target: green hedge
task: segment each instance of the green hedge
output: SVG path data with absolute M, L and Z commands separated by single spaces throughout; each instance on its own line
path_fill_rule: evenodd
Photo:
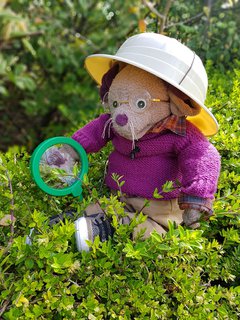
M 172 319 L 240 319 L 240 233 L 239 196 L 240 192 L 239 159 L 240 155 L 239 148 L 240 69 L 225 74 L 215 71 L 209 62 L 207 67 L 210 78 L 209 94 L 207 104 L 212 109 L 220 124 L 220 131 L 211 141 L 222 154 L 222 170 L 215 205 L 215 215 L 211 218 L 209 223 L 203 222 L 200 230 L 191 230 L 181 227 L 176 228 L 170 224 L 170 231 L 163 237 L 155 233 L 147 241 L 131 240 L 130 235 L 135 225 L 145 219 L 140 213 L 130 226 L 118 225 L 118 215 L 123 213 L 122 206 L 115 197 L 109 197 L 106 189 L 102 188 L 102 178 L 109 147 L 90 157 L 90 169 L 88 187 L 84 189 L 84 201 L 80 202 L 70 197 L 58 198 L 43 194 L 32 182 L 29 171 L 29 156 L 23 148 L 12 148 L 5 154 L 0 154 L 0 222 L 0 318 L 6 319 Z M 113 239 L 101 244 L 97 238 L 90 253 L 78 253 L 74 245 L 74 224 L 68 220 L 51 228 L 47 225 L 49 217 L 68 209 L 76 209 L 79 216 L 87 204 L 97 199 L 100 201 L 107 214 L 112 217 L 116 231 Z M 33 226 L 38 231 L 31 246 L 25 245 L 26 235 Z M 17 219 L 11 223 L 11 215 Z M 85 118 L 83 123 L 89 120 Z

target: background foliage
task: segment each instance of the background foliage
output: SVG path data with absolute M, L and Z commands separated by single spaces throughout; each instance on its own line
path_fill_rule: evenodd
M 239 196 L 240 192 L 239 143 L 240 107 L 239 20 L 239 1 L 150 1 L 42 1 L 1 1 L 0 22 L 0 134 L 1 138 L 0 173 L 0 318 L 7 319 L 197 319 L 240 319 L 240 233 Z M 84 202 L 79 202 L 71 197 L 57 198 L 43 194 L 32 182 L 29 171 L 29 153 L 35 145 L 47 137 L 62 134 L 68 135 L 101 112 L 97 90 L 83 67 L 84 57 L 95 52 L 106 52 L 113 53 L 126 37 L 147 27 L 147 31 L 160 31 L 179 38 L 200 54 L 205 63 L 209 77 L 209 89 L 206 103 L 219 121 L 221 131 L 210 140 L 222 155 L 222 169 L 214 206 L 215 214 L 208 223 L 202 223 L 200 230 L 194 231 L 170 225 L 170 230 L 164 238 L 156 234 L 144 242 L 140 240 L 132 241 L 129 235 L 135 225 L 145 219 L 139 214 L 129 227 L 118 225 L 118 215 L 123 213 L 122 205 L 114 197 L 107 199 L 108 193 L 102 186 L 105 163 L 110 146 L 89 157 L 90 165 L 89 181 L 84 189 Z M 70 220 L 52 228 L 48 226 L 49 217 L 67 210 L 76 209 L 76 218 L 89 203 L 96 200 L 100 201 L 107 214 L 112 217 L 116 232 L 113 239 L 103 244 L 96 240 L 90 253 L 77 253 L 73 240 L 74 226 Z M 33 226 L 37 230 L 31 247 L 25 244 L 26 235 Z
M 83 67 L 85 57 L 90 54 L 100 52 L 113 53 L 128 36 L 144 30 L 157 32 L 161 31 L 171 36 L 176 37 L 188 45 L 199 54 L 204 61 L 211 59 L 213 65 L 224 72 L 233 66 L 239 54 L 240 40 L 239 30 L 240 26 L 240 5 L 238 1 L 164 1 L 116 1 L 112 0 L 104 1 L 89 0 L 67 1 L 26 0 L 10 1 L 0 1 L 0 128 L 1 144 L 0 149 L 6 151 L 9 145 L 25 145 L 30 150 L 47 137 L 68 133 L 72 127 L 76 128 L 86 112 L 92 111 L 92 117 L 98 113 L 99 98 L 95 85 Z

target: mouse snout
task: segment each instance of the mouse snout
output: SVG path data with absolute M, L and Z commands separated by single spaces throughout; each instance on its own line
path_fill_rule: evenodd
M 125 126 L 128 122 L 128 118 L 126 114 L 118 114 L 115 119 L 115 121 L 118 125 L 123 126 Z

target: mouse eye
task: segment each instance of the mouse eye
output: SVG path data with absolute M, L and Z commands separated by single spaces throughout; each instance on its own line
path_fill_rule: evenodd
M 117 108 L 118 107 L 118 103 L 115 99 L 112 103 L 112 107 Z
M 134 109 L 135 112 L 144 112 L 147 107 L 148 109 L 151 105 L 151 97 L 148 91 L 140 89 L 141 90 L 137 89 L 133 92 L 131 92 L 129 100 L 130 100 L 129 102 L 130 106 Z
M 136 106 L 140 109 L 144 109 L 147 105 L 147 104 L 146 100 L 142 99 L 138 99 L 136 102 Z

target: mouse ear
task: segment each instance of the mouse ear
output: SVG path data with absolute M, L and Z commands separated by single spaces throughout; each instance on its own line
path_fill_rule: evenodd
M 200 113 L 200 106 L 198 105 L 185 94 L 176 88 L 170 85 L 168 85 L 168 92 L 170 100 L 170 107 L 172 114 L 179 116 L 194 116 Z
M 104 74 L 102 78 L 102 81 L 99 91 L 99 93 L 102 101 L 107 92 L 108 92 L 114 78 L 115 78 L 119 71 L 119 65 L 120 64 L 116 63 Z

